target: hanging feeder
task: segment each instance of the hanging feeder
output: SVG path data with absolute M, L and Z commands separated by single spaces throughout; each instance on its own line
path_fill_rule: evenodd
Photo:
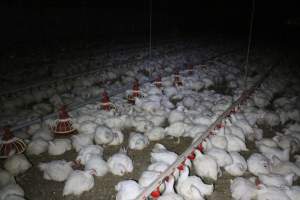
M 111 103 L 107 92 L 105 90 L 102 94 L 102 99 L 100 105 L 102 110 L 109 111 L 111 110 Z
M 161 76 L 159 76 L 155 79 L 154 83 L 157 88 L 161 88 L 162 86 Z
M 136 97 L 140 97 L 141 96 L 140 85 L 139 87 L 139 82 L 136 78 L 135 81 L 134 80 L 132 91 L 132 95 L 128 95 L 128 102 L 132 104 L 135 104 L 135 99 Z
M 187 71 L 189 75 L 192 75 L 194 71 L 193 66 L 192 64 L 188 64 L 187 67 Z
M 62 106 L 60 110 L 59 111 L 58 116 L 59 114 L 59 119 L 57 119 L 52 127 L 52 130 L 54 134 L 61 135 L 67 135 L 72 134 L 76 132 L 76 130 L 72 125 L 72 120 L 69 115 L 66 109 L 67 109 L 66 106 Z
M 15 137 L 9 128 L 10 127 L 5 127 L 4 129 L 4 133 L 1 140 L 0 141 L 0 158 L 6 158 L 15 154 L 20 154 L 24 152 L 27 146 L 23 140 L 17 137 Z
M 174 86 L 178 87 L 183 85 L 182 81 L 179 74 L 179 71 L 177 70 L 174 75 Z
M 201 64 L 199 65 L 203 70 L 207 70 L 207 65 L 205 64 Z

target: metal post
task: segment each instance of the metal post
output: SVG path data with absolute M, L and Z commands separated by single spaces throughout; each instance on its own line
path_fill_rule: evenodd
M 255 0 L 252 0 L 252 9 L 250 23 L 249 33 L 248 40 L 248 44 L 246 57 L 245 70 L 244 68 L 245 72 L 244 83 L 245 89 L 247 89 L 247 82 L 248 70 L 248 66 L 250 50 L 252 38 L 253 23 L 254 19 L 255 7 Z
M 152 54 L 151 50 L 152 46 L 151 48 L 152 38 L 152 0 L 148 0 L 150 1 L 149 12 L 150 12 L 149 17 L 150 21 L 149 24 L 150 22 L 149 27 L 150 25 L 149 32 L 149 57 L 151 61 L 151 55 L 152 57 L 151 53 Z

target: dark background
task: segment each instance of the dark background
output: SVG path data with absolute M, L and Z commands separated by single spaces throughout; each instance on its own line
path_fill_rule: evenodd
M 125 38 L 130 38 L 133 40 L 142 40 L 147 41 L 149 36 L 149 0 L 131 1 L 118 1 L 112 0 L 110 1 L 68 0 L 1 0 L 0 7 L 1 37 L 0 41 L 2 50 L 6 50 L 24 47 L 44 46 L 44 47 L 71 42 L 100 40 L 109 41 L 121 40 Z M 241 38 L 247 37 L 249 28 L 252 1 L 246 0 L 233 1 L 229 0 L 219 1 L 214 0 L 182 1 L 160 0 L 152 0 L 152 11 L 153 9 L 152 27 L 153 39 L 160 38 L 177 37 L 186 36 L 217 35 Z M 256 8 L 253 32 L 254 39 L 285 40 L 288 38 L 298 38 L 298 32 L 299 26 L 286 24 L 289 19 L 297 19 L 300 24 L 299 15 L 300 11 L 295 1 L 272 1 L 256 0 Z

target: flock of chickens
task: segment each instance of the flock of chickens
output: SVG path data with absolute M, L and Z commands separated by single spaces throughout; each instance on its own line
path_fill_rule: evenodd
M 125 55 L 121 52 L 111 53 L 110 57 L 106 57 L 102 54 L 93 56 L 87 61 L 86 57 L 82 58 L 74 58 L 71 65 L 65 61 L 50 69 L 54 70 L 53 74 L 59 75 L 56 80 L 49 83 L 51 84 L 44 84 L 5 95 L 0 95 L 1 108 L 0 125 L 23 123 L 57 111 L 61 104 L 74 105 L 81 103 L 92 97 L 99 97 L 103 91 L 103 85 L 109 84 L 115 88 L 130 83 L 134 80 L 134 76 L 137 75 L 143 79 L 145 75 L 143 72 L 147 72 L 147 67 L 154 64 L 163 68 L 167 65 L 174 65 L 176 60 L 181 63 L 186 62 L 187 56 L 195 50 L 189 50 L 183 55 L 178 55 L 174 50 L 179 51 L 183 49 L 189 49 L 190 44 L 180 44 L 170 45 L 163 45 L 157 46 L 153 51 L 153 56 L 156 61 L 145 61 L 146 54 L 142 49 L 128 50 Z M 70 76 L 70 75 L 92 70 L 86 67 L 91 65 L 93 73 L 84 73 L 80 76 Z M 48 67 L 41 66 L 37 69 L 40 71 L 44 70 L 43 75 L 48 71 Z M 16 78 L 30 78 L 30 76 L 24 76 L 16 75 Z M 44 81 L 48 79 L 49 75 L 40 76 Z M 106 67 L 99 70 L 104 63 Z M 190 57 L 191 62 L 196 58 Z M 164 70 L 173 70 L 169 68 Z M 31 82 L 37 79 L 35 77 Z M 63 78 L 71 77 L 67 79 Z
M 154 83 L 148 82 L 149 77 L 141 72 L 141 68 L 155 76 L 176 71 L 176 67 L 184 65 L 189 61 L 193 63 L 198 58 L 196 54 L 190 54 L 188 58 L 181 55 L 174 55 L 163 59 L 158 59 L 155 64 L 143 65 L 127 68 L 126 76 L 110 85 L 110 87 L 117 87 L 125 83 L 131 83 L 136 77 L 141 82 L 145 82 L 140 89 L 141 96 L 135 99 L 135 105 L 128 104 L 127 96 L 131 94 L 132 90 L 117 94 L 110 98 L 115 108 L 109 111 L 99 110 L 99 104 L 88 104 L 69 113 L 78 132 L 70 138 L 55 138 L 48 127 L 53 124 L 53 119 L 47 120 L 40 124 L 31 125 L 25 132 L 17 132 L 17 136 L 25 139 L 28 144 L 26 155 L 31 156 L 46 153 L 50 155 L 62 155 L 73 148 L 77 153 L 76 160 L 55 160 L 41 163 L 37 166 L 43 173 L 43 179 L 64 182 L 63 195 L 79 195 L 96 187 L 94 178 L 110 174 L 120 176 L 134 172 L 133 160 L 127 155 L 127 149 L 142 150 L 152 142 L 156 142 L 149 156 L 151 163 L 137 180 L 123 180 L 115 186 L 117 200 L 133 200 L 178 158 L 178 154 L 169 150 L 158 141 L 176 137 L 178 144 L 182 137 L 195 138 L 205 133 L 209 125 L 239 97 L 244 89 L 241 69 L 238 68 L 240 56 L 235 54 L 216 59 L 204 65 L 196 65 L 190 69 L 180 71 L 180 78 L 182 85 L 174 84 L 175 75 L 165 75 L 161 77 L 161 87 L 157 87 Z M 299 81 L 295 76 L 286 77 L 288 70 L 278 67 L 246 103 L 241 107 L 241 111 L 232 115 L 224 121 L 223 126 L 213 132 L 213 135 L 205 139 L 199 148 L 195 150 L 194 154 L 168 176 L 152 195 L 159 200 L 202 200 L 214 192 L 214 184 L 224 171 L 234 177 L 230 186 L 231 198 L 238 200 L 300 200 L 300 186 L 292 184 L 300 177 L 300 155 L 297 155 L 300 147 L 300 128 Z M 4 169 L 0 169 L 0 200 L 21 200 L 26 198 L 23 189 L 15 182 L 14 177 L 27 171 L 32 166 L 24 154 L 10 156 L 4 163 Z M 95 95 L 100 94 L 104 89 L 92 84 L 97 81 L 94 75 L 76 80 L 78 88 L 73 85 L 73 91 L 81 89 L 80 94 L 85 90 L 97 87 Z M 266 138 L 260 125 L 266 125 L 272 128 L 281 126 L 284 127 L 271 138 Z M 121 149 L 106 160 L 103 156 L 104 148 L 111 145 L 119 145 Z M 240 153 L 248 150 L 247 141 L 254 142 L 257 151 L 246 158 Z M 231 89 L 231 93 L 216 92 L 216 85 L 221 82 Z M 113 68 L 104 75 L 115 80 L 120 72 Z M 255 83 L 261 75 L 253 73 L 247 80 L 249 85 Z M 254 67 L 250 70 L 260 72 L 260 67 Z M 242 177 L 247 172 L 251 172 L 251 177 Z M 130 135 L 124 135 L 124 130 L 130 130 Z M 128 146 L 124 148 L 125 140 L 128 140 Z M 86 97 L 82 96 L 80 101 Z

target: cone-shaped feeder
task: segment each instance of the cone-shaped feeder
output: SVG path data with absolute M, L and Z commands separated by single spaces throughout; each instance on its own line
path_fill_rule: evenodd
M 157 88 L 161 88 L 162 86 L 161 76 L 159 76 L 155 79 L 154 83 Z
M 177 86 L 182 86 L 183 84 L 179 74 L 179 72 L 177 69 L 176 72 L 174 74 L 174 86 L 179 87 Z
M 72 127 L 72 120 L 69 115 L 67 111 L 67 107 L 65 105 L 61 107 L 58 114 L 59 115 L 59 119 L 56 120 L 52 128 L 53 133 L 59 135 L 67 135 L 71 134 L 76 133 L 76 129 Z
M 102 99 L 100 105 L 102 110 L 109 111 L 110 111 L 111 107 L 111 103 L 107 92 L 105 90 L 102 94 Z
M 132 93 L 132 95 L 129 95 L 128 98 L 128 102 L 132 104 L 135 104 L 135 99 L 136 97 L 140 97 L 141 95 L 140 89 L 139 82 L 136 78 L 133 84 Z
M 6 158 L 15 154 L 20 154 L 24 152 L 27 146 L 23 140 L 19 138 L 14 136 L 9 127 L 5 127 L 4 129 L 4 133 L 1 140 L 0 141 L 0 158 Z
M 192 64 L 188 64 L 187 67 L 188 74 L 191 75 L 194 73 L 193 65 Z

